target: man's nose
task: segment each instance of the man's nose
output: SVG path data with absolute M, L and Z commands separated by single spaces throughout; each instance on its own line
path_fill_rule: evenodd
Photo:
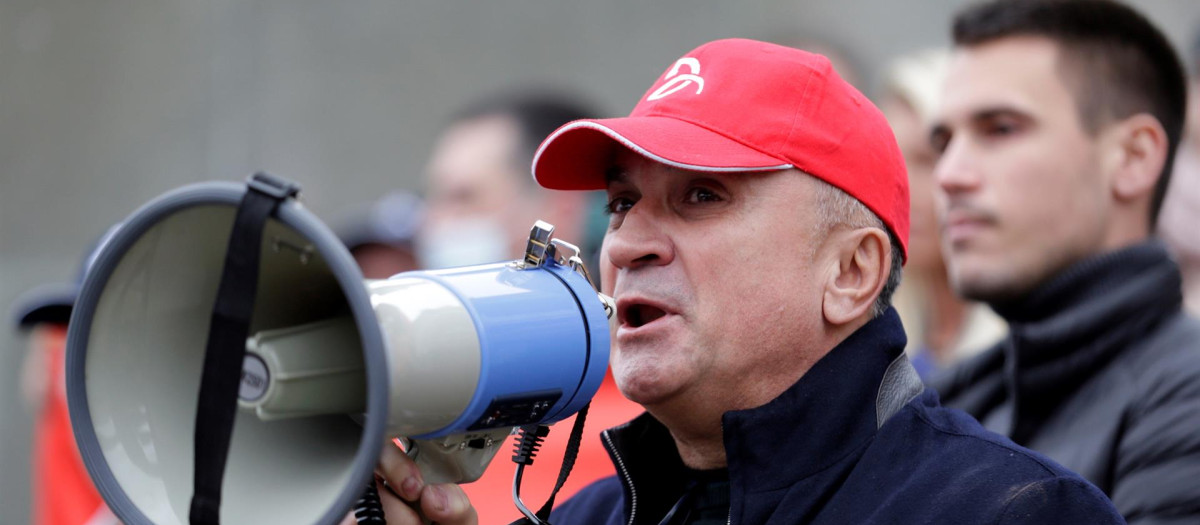
M 639 203 L 631 208 L 626 214 L 619 227 L 612 229 L 607 233 L 604 245 L 606 258 L 614 267 L 621 269 L 633 269 L 641 266 L 670 264 L 674 257 L 674 249 L 664 221 L 657 218 Z
M 936 163 L 934 170 L 934 176 L 938 190 L 943 193 L 950 195 L 972 191 L 979 188 L 982 183 L 981 174 L 978 169 L 977 155 L 967 140 L 961 139 L 956 139 L 950 141 Z

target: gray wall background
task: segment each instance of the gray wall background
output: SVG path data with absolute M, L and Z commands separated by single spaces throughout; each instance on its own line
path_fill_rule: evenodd
M 725 37 L 825 39 L 842 48 L 860 70 L 860 87 L 873 92 L 883 63 L 900 53 L 948 43 L 947 21 L 964 0 L 745 0 L 661 0 L 654 2 L 576 0 L 434 1 L 208 0 L 204 1 L 68 0 L 3 0 L 0 4 L 0 307 L 4 312 L 16 296 L 37 283 L 69 280 L 86 245 L 145 201 L 186 183 L 218 179 L 238 180 L 262 168 L 302 183 L 309 208 L 327 218 L 394 187 L 420 191 L 420 171 L 439 127 L 453 110 L 485 91 L 523 85 L 549 85 L 571 90 L 596 102 L 607 116 L 625 113 L 657 75 L 682 53 L 705 41 Z M 24 346 L 6 314 L 0 334 L 0 524 L 28 522 L 30 414 L 18 403 L 17 375 Z M 1200 2 L 1189 0 L 1134 0 L 1179 44 L 1188 43 L 1200 18 Z

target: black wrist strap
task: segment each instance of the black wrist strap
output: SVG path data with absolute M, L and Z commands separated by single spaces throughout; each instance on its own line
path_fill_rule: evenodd
M 298 194 L 298 187 L 293 183 L 259 172 L 249 179 L 248 188 L 237 209 L 211 318 L 199 394 L 194 435 L 194 491 L 190 508 L 189 520 L 192 525 L 218 525 L 223 477 L 236 413 L 238 393 L 250 318 L 253 312 L 258 281 L 263 228 L 280 203 Z

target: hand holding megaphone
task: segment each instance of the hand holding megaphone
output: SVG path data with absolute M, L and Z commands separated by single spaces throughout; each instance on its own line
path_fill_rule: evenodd
M 557 422 L 584 408 L 598 387 L 608 366 L 608 304 L 599 298 L 569 244 L 553 239 L 550 225 L 535 225 L 524 260 L 429 272 L 408 272 L 383 281 L 365 282 L 352 258 L 330 230 L 295 201 L 295 188 L 258 175 L 249 184 L 205 183 L 182 188 L 156 199 L 130 216 L 101 249 L 86 278 L 69 328 L 67 374 L 71 418 L 83 460 L 105 501 L 125 523 L 339 523 L 367 486 L 385 442 L 403 436 L 427 484 L 471 481 L 480 475 L 513 427 Z M 206 495 L 199 519 L 195 495 Z
M 466 494 L 457 484 L 430 485 L 425 483 L 415 462 L 396 447 L 386 444 L 380 455 L 380 461 L 377 472 L 381 477 L 376 482 L 381 502 L 381 507 L 388 525 L 425 525 L 431 523 L 442 525 L 478 525 L 479 519 Z M 361 521 L 351 513 L 338 525 L 357 525 Z

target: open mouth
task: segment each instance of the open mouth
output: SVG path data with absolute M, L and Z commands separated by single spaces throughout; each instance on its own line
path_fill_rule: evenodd
M 628 306 L 623 314 L 624 323 L 631 327 L 636 328 L 646 325 L 666 315 L 666 312 L 660 308 L 646 304 L 636 304 Z

